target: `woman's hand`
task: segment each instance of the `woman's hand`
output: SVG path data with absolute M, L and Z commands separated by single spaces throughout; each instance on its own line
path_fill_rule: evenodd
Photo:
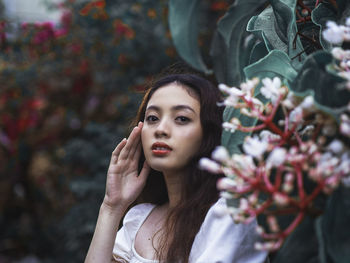
M 134 202 L 143 189 L 150 169 L 145 160 L 141 173 L 138 175 L 138 165 L 141 152 L 141 131 L 144 124 L 140 121 L 137 126 L 131 132 L 128 139 L 123 139 L 116 147 L 112 154 L 107 176 L 106 189 L 105 197 L 103 203 L 112 209 L 116 207 L 121 207 L 125 209 L 133 202 Z

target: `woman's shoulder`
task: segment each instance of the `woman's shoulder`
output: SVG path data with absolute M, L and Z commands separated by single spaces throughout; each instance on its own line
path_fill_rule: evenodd
M 255 220 L 248 224 L 236 224 L 233 220 L 232 216 L 228 212 L 226 200 L 223 198 L 219 198 L 216 203 L 211 206 L 204 220 L 200 231 L 209 232 L 214 234 L 219 232 L 217 232 L 216 228 L 225 229 L 230 235 L 232 237 L 231 229 L 232 231 L 233 229 L 236 236 L 241 236 L 246 233 L 253 234 L 255 235 L 256 222 Z
M 149 203 L 142 203 L 136 205 L 129 209 L 129 210 L 126 214 L 123 221 L 123 226 L 128 228 L 132 227 L 132 228 L 136 227 L 140 227 L 140 226 L 156 205 Z
M 116 237 L 114 246 L 113 251 L 113 257 L 119 262 L 130 262 L 132 257 L 133 257 L 133 253 L 132 248 L 135 237 L 139 228 L 155 206 L 155 205 L 147 203 L 142 203 L 144 204 L 139 204 L 132 207 L 126 214 L 123 221 L 123 226 L 119 230 Z

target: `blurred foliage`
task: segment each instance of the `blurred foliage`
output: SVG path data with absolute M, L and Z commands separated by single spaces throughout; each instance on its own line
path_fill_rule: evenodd
M 197 43 L 200 36 L 202 20 L 213 20 L 203 10 L 204 2 L 196 0 L 187 1 L 183 0 L 169 0 L 169 24 L 174 40 L 174 44 L 180 56 L 194 67 L 208 74 L 214 74 L 218 82 L 237 87 L 243 81 L 254 77 L 265 78 L 279 77 L 296 94 L 301 97 L 312 96 L 315 100 L 317 108 L 329 114 L 337 119 L 350 100 L 350 93 L 344 89 L 345 80 L 331 70 L 330 65 L 335 62 L 330 52 L 332 46 L 324 40 L 321 33 L 327 21 L 331 20 L 343 25 L 350 12 L 350 2 L 346 0 L 239 0 L 231 1 L 211 34 L 212 40 L 209 48 L 204 49 Z M 349 234 L 349 205 L 348 198 L 350 189 L 340 186 L 327 200 L 319 200 L 323 214 L 317 218 L 311 217 L 302 222 L 292 235 L 288 237 L 284 245 L 272 258 L 272 262 L 309 262 L 336 263 L 349 262 L 349 255 L 348 248 L 350 243 Z M 223 132 L 222 143 L 232 153 L 241 153 L 241 145 L 244 139 L 248 134 L 240 132 Z M 224 115 L 224 120 L 229 121 L 234 117 L 239 118 L 243 126 L 252 126 L 256 125 L 256 120 L 251 118 L 243 119 L 240 111 L 232 108 L 226 108 Z M 255 89 L 255 95 L 261 99 L 260 86 Z
M 3 18 L 0 23 L 0 227 L 0 262 L 82 262 L 91 239 L 100 204 L 103 197 L 106 173 L 110 154 L 118 142 L 127 135 L 127 128 L 137 109 L 140 99 L 138 92 L 143 89 L 152 76 L 176 60 L 177 56 L 167 26 L 167 1 L 143 0 L 131 1 L 113 0 L 99 1 L 66 0 L 57 6 L 45 1 L 49 8 L 61 10 L 62 16 L 58 25 L 50 22 L 15 25 Z

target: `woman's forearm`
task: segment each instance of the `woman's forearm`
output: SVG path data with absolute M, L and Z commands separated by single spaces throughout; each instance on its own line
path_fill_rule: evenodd
M 116 235 L 120 221 L 125 211 L 125 207 L 120 207 L 112 208 L 108 206 L 103 203 L 100 208 L 96 226 L 94 234 L 84 263 L 110 263 L 111 261 L 114 243 L 115 241 Z

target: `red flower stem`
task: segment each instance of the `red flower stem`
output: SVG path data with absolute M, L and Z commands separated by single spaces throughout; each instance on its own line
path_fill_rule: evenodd
M 241 173 L 239 169 L 233 167 L 232 170 L 233 168 L 233 173 L 237 175 L 237 176 L 241 178 L 247 182 L 251 185 L 254 185 L 255 184 L 255 180 L 252 178 L 246 176 Z
M 262 204 L 261 205 L 260 207 L 254 210 L 252 210 L 251 209 L 250 214 L 255 216 L 260 214 L 261 213 L 265 210 L 272 204 L 273 200 L 271 198 L 267 200 Z
M 304 143 L 303 142 L 302 140 L 297 132 L 294 132 L 295 137 L 300 146 Z
M 265 239 L 276 239 L 283 238 L 283 239 L 291 233 L 300 223 L 303 220 L 304 216 L 304 212 L 300 212 L 293 221 L 284 231 L 276 233 L 263 233 L 261 236 Z
M 313 201 L 322 190 L 323 189 L 325 185 L 325 181 L 323 180 L 321 181 L 320 181 L 316 188 L 315 188 L 312 192 L 304 201 L 305 205 L 303 206 L 307 207 L 309 203 Z
M 265 128 L 267 126 L 264 123 L 256 126 L 250 127 L 239 126 L 237 129 L 243 132 L 252 132 L 260 130 Z
M 305 215 L 305 213 L 304 212 L 300 212 L 290 225 L 283 231 L 282 236 L 285 237 L 289 235 L 300 223 L 303 219 Z
M 298 192 L 300 200 L 303 203 L 305 200 L 305 193 L 303 184 L 303 180 L 302 171 L 300 165 L 296 164 L 292 165 L 294 166 L 296 173 L 297 182 L 298 188 Z
M 278 108 L 279 108 L 281 100 L 282 100 L 283 96 L 284 95 L 280 95 L 277 100 L 275 104 L 274 104 L 271 112 L 268 118 L 270 122 L 271 121 L 274 119 L 274 118 Z
M 283 143 L 288 143 L 291 137 L 295 132 L 296 128 L 298 127 L 298 123 L 294 123 L 294 124 L 290 130 L 286 133 L 284 135 L 282 138 L 283 138 L 283 142 L 282 140 L 281 145 L 285 144 Z
M 306 22 L 307 21 L 311 21 L 311 16 L 306 16 L 308 17 L 305 17 L 301 19 L 296 20 L 296 23 Z
M 265 185 L 268 191 L 268 192 L 273 193 L 275 192 L 275 188 L 269 179 L 265 171 L 264 172 L 263 170 L 261 174 Z
M 282 180 L 282 167 L 280 167 L 277 169 L 275 181 L 275 186 L 274 186 L 277 191 L 280 187 Z
M 288 132 L 289 124 L 289 116 L 285 111 L 284 115 L 285 113 L 285 122 L 284 133 L 286 134 Z
M 284 132 L 282 132 L 280 128 L 275 125 L 272 121 L 268 120 L 265 123 L 268 128 L 273 132 L 276 134 L 280 135 L 283 139 L 286 137 Z

